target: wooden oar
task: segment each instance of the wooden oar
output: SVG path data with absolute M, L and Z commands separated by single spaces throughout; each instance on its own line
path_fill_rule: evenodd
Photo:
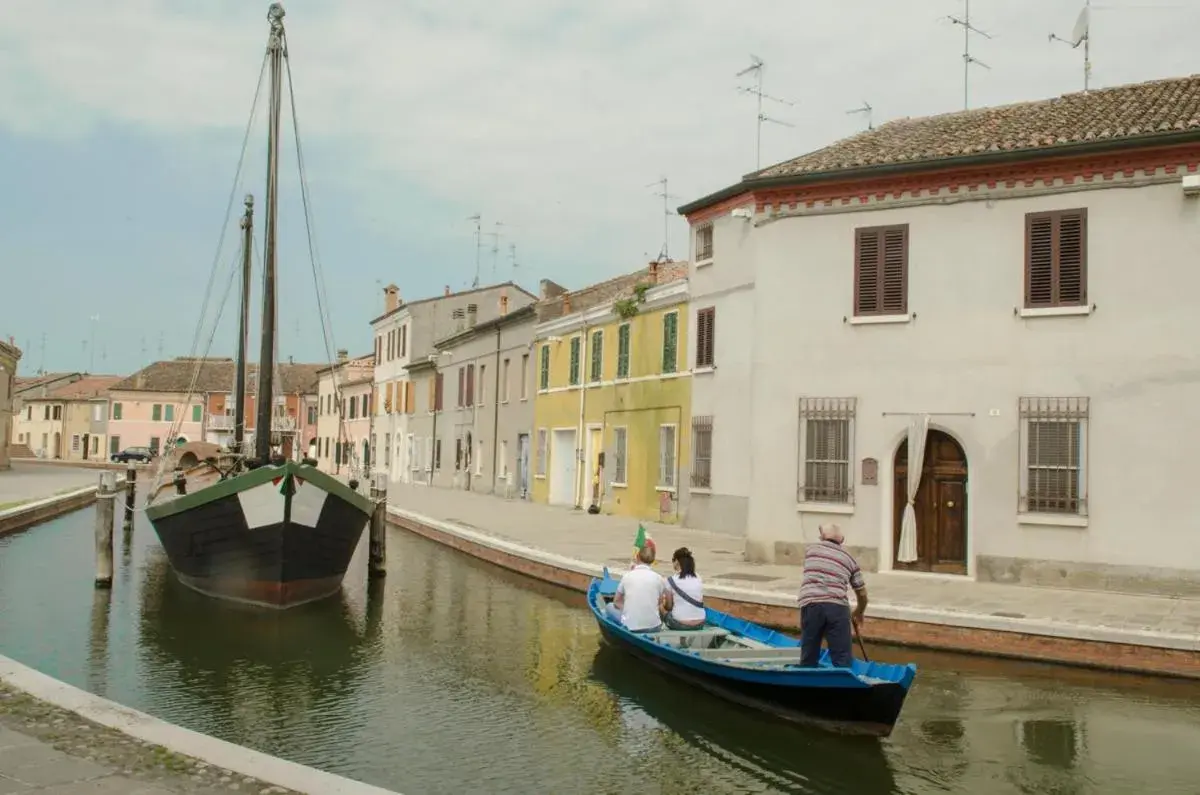
M 865 662 L 870 662 L 870 659 L 867 653 L 861 632 L 861 628 L 859 622 L 852 620 L 852 626 Z

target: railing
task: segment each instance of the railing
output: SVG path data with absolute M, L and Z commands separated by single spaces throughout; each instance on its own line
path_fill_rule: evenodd
M 226 415 L 218 415 L 210 414 L 208 417 L 208 428 L 211 430 L 233 430 L 235 417 Z
M 208 429 L 214 431 L 232 431 L 234 427 L 234 416 L 209 414 L 208 419 Z M 295 417 L 289 416 L 274 416 L 272 420 L 272 432 L 293 432 L 297 430 L 297 422 Z M 248 426 L 253 428 L 254 417 L 247 417 Z

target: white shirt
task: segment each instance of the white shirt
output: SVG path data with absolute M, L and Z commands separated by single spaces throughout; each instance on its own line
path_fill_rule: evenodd
M 676 620 L 690 623 L 706 619 L 706 611 L 689 603 L 671 588 L 670 582 L 665 584 L 672 594 L 673 600 L 673 606 L 670 614 Z M 679 589 L 698 602 L 703 602 L 703 594 L 702 581 L 698 575 L 682 578 L 678 575 L 674 575 L 672 580 Z
M 663 577 L 645 564 L 638 564 L 623 576 L 617 588 L 617 594 L 623 594 L 622 615 L 622 622 L 626 628 L 635 631 L 650 629 L 658 626 L 662 623 L 659 613 L 660 598 L 667 586 Z

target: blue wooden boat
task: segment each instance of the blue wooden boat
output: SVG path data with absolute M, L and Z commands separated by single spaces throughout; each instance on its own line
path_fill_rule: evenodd
M 917 666 L 855 660 L 849 669 L 831 666 L 827 650 L 822 650 L 819 667 L 801 668 L 798 639 L 706 607 L 707 621 L 703 629 L 635 634 L 607 617 L 603 609 L 616 593 L 618 583 L 605 568 L 602 578 L 591 581 L 587 598 L 604 640 L 671 675 L 728 700 L 792 722 L 811 724 L 842 733 L 888 736 L 893 730 L 916 674 Z

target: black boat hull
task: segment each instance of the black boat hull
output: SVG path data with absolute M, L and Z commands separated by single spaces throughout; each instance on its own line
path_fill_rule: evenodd
M 174 572 L 185 585 L 210 596 L 278 608 L 290 607 L 325 598 L 337 593 L 368 521 L 370 502 L 338 482 L 332 489 L 326 475 L 287 464 L 263 475 L 261 469 L 179 499 L 191 502 L 183 510 L 171 510 L 171 502 L 148 513 Z
M 686 668 L 658 655 L 645 651 L 608 627 L 602 620 L 598 625 L 605 641 L 679 680 L 700 688 L 729 701 L 792 723 L 816 726 L 826 730 L 847 734 L 884 737 L 890 735 L 898 719 L 907 694 L 905 688 L 897 683 L 883 683 L 866 688 L 832 688 L 786 687 L 758 682 L 743 681 Z

